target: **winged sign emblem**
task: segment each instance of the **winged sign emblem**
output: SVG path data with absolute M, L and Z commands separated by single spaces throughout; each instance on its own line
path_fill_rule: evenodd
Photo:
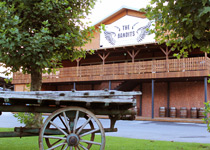
M 116 35 L 114 32 L 104 31 L 104 34 L 106 39 L 111 45 L 115 45 L 116 41 L 114 38 Z
M 137 42 L 141 42 L 145 37 L 145 36 L 149 34 L 149 31 L 146 30 L 149 29 L 151 25 L 151 24 L 149 21 L 148 24 L 145 26 L 138 28 L 136 32 L 138 36 L 137 37 Z

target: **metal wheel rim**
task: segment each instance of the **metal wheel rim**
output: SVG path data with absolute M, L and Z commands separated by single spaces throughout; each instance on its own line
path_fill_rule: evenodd
M 78 114 L 81 112 L 85 114 L 89 117 L 86 123 L 88 122 L 89 124 L 88 120 L 92 121 L 92 120 L 96 123 L 97 127 L 97 129 L 91 130 L 89 134 L 87 132 L 86 134 L 88 135 L 94 133 L 95 136 L 95 132 L 100 131 L 101 140 L 100 145 L 100 150 L 104 150 L 105 144 L 105 133 L 103 127 L 101 123 L 92 112 L 84 108 L 73 106 L 72 107 L 68 107 L 59 109 L 54 112 L 47 118 L 42 127 L 40 131 L 39 140 L 39 144 L 40 150 L 44 150 L 44 144 L 43 139 L 47 139 L 45 138 L 48 136 L 44 135 L 45 130 L 47 127 L 50 122 L 51 124 L 51 120 L 54 120 L 54 117 L 58 116 L 60 114 L 65 112 L 72 111 L 78 112 Z M 98 142 L 83 140 L 82 137 L 87 135 L 79 135 L 78 133 L 79 139 L 80 137 L 79 143 L 77 147 L 71 146 L 68 145 L 66 141 L 66 140 L 62 139 L 64 140 L 62 150 L 64 147 L 64 150 L 69 149 L 71 150 L 76 149 L 74 150 L 81 149 L 88 150 L 93 145 L 99 145 L 99 143 Z M 89 145 L 87 147 L 81 146 L 80 142 L 81 143 L 85 143 Z M 78 129 L 77 133 L 78 132 L 81 132 L 83 129 Z M 79 117 L 77 115 L 76 118 L 78 118 L 74 120 L 79 120 Z M 51 150 L 55 148 L 51 147 L 52 148 L 48 148 L 48 150 Z M 64 138 L 67 138 L 67 134 L 66 132 Z M 76 132 L 76 128 L 75 127 L 74 132 Z M 87 124 L 84 123 L 85 127 Z M 74 122 L 77 126 L 77 121 L 76 123 Z M 58 145 L 56 148 L 59 147 Z M 82 130 L 80 131 L 78 130 Z M 92 138 L 91 139 L 92 141 Z

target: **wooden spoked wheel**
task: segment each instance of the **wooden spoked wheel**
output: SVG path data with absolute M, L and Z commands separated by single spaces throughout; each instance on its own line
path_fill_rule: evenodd
M 63 140 L 61 139 L 59 139 L 55 141 L 56 140 L 52 141 L 51 142 L 50 138 L 45 138 L 45 141 L 48 147 L 49 148 L 55 145 L 61 141 Z M 92 130 L 93 128 L 94 130 L 94 126 L 91 120 L 90 119 L 89 123 L 88 123 Z M 95 133 L 92 133 L 90 139 L 90 141 L 94 141 L 95 135 Z M 51 120 L 53 120 L 58 117 L 63 124 L 63 120 L 61 116 L 56 116 Z M 87 144 L 89 145 L 85 148 L 90 149 L 90 147 L 93 145 L 90 143 Z M 50 125 L 52 124 L 48 124 L 46 128 L 46 129 L 50 129 Z M 89 117 L 88 116 L 84 116 L 84 117 L 87 121 Z M 81 127 L 82 126 L 78 127 L 81 128 Z M 63 130 L 65 130 L 64 128 Z
M 40 131 L 39 140 L 39 142 L 40 150 L 68 150 L 88 150 L 93 146 L 95 149 L 104 150 L 105 144 L 105 133 L 101 123 L 100 122 L 93 113 L 88 110 L 84 108 L 78 107 L 65 107 L 67 108 L 62 108 L 56 111 L 49 116 L 44 123 Z M 55 131 L 61 133 L 63 134 L 61 135 L 49 135 L 48 130 Z M 100 136 L 99 138 L 95 138 L 95 133 L 100 133 L 96 136 Z

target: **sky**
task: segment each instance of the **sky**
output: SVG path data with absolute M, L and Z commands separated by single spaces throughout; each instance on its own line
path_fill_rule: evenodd
M 106 17 L 107 17 L 113 13 L 117 10 L 124 6 L 131 8 L 137 9 L 144 8 L 148 5 L 150 0 L 98 0 L 93 10 L 91 15 L 89 15 L 90 21 L 91 21 L 93 25 L 97 23 Z

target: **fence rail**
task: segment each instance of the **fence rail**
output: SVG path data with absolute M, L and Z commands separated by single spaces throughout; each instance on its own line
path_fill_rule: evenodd
M 195 58 L 188 58 L 176 59 L 162 60 L 142 61 L 131 63 L 133 62 L 125 63 L 110 64 L 100 65 L 85 66 L 73 67 L 67 67 L 58 69 L 55 74 L 51 73 L 52 74 L 43 74 L 43 82 L 47 83 L 54 82 L 60 82 L 83 81 L 106 80 L 128 79 L 143 78 L 157 78 L 156 74 L 160 78 L 170 77 L 203 76 L 207 76 L 210 70 L 210 59 L 203 57 L 197 57 Z M 14 74 L 13 79 L 13 84 L 30 83 L 30 75 L 25 75 L 20 72 Z M 174 75 L 170 75 L 170 73 L 173 74 Z M 185 73 L 188 72 L 188 74 Z

